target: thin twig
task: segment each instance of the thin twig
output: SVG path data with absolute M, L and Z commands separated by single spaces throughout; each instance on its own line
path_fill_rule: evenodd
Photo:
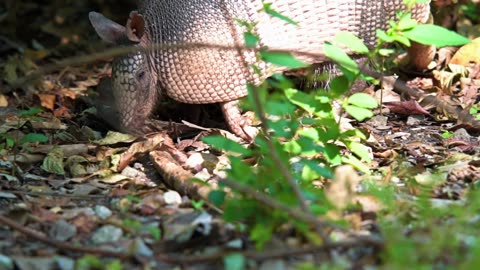
M 321 252 L 327 252 L 333 249 L 345 248 L 346 249 L 360 247 L 372 246 L 381 250 L 384 246 L 384 241 L 375 237 L 360 236 L 353 239 L 339 242 L 336 242 L 320 246 L 310 246 L 298 248 L 285 248 L 274 250 L 268 250 L 260 252 L 258 251 L 221 251 L 213 254 L 193 256 L 191 255 L 177 255 L 160 253 L 155 256 L 158 260 L 169 263 L 187 265 L 217 261 L 222 259 L 230 254 L 240 254 L 247 258 L 254 260 L 265 260 L 281 258 L 311 254 L 315 254 Z
M 90 247 L 85 247 L 77 246 L 51 239 L 52 238 L 47 237 L 41 233 L 21 225 L 7 217 L 0 215 L 0 223 L 4 224 L 17 231 L 21 232 L 29 237 L 42 242 L 46 244 L 54 247 L 60 250 L 68 250 L 73 252 L 77 252 L 98 255 L 103 256 L 114 257 L 124 259 L 131 257 L 133 255 L 123 252 L 118 252 L 109 250 Z
M 95 62 L 99 60 L 107 60 L 111 58 L 136 52 L 150 52 L 159 50 L 178 49 L 189 49 L 208 48 L 222 50 L 252 50 L 244 46 L 234 46 L 205 43 L 189 43 L 187 44 L 153 44 L 143 47 L 134 46 L 120 47 L 109 49 L 102 52 L 72 57 L 44 66 L 22 78 L 18 79 L 12 83 L 12 87 L 19 87 L 23 85 L 27 82 L 42 75 L 70 66 L 74 66 L 87 64 Z M 302 51 L 278 50 L 268 50 L 274 52 L 292 53 L 303 56 L 326 59 L 324 53 L 313 53 Z

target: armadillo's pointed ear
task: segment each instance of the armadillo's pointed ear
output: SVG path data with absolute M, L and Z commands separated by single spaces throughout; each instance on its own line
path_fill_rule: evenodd
M 111 43 L 119 43 L 123 39 L 124 41 L 126 34 L 126 28 L 123 26 L 107 18 L 101 14 L 96 12 L 89 12 L 89 19 L 91 23 L 95 30 L 102 40 Z
M 145 32 L 145 21 L 142 15 L 140 14 L 136 11 L 132 11 L 127 22 L 126 29 L 126 34 L 129 40 L 136 43 L 140 42 Z

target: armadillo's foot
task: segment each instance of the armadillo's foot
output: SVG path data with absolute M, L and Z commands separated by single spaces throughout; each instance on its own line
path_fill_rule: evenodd
M 414 42 L 412 42 L 411 46 L 407 48 L 409 58 L 410 62 L 409 64 L 416 68 L 416 69 L 421 71 L 425 70 L 429 68 L 429 64 L 433 61 L 436 51 L 436 48 L 433 46 L 429 46 L 421 44 Z
M 236 135 L 248 142 L 252 142 L 258 133 L 258 129 L 252 126 L 252 120 L 247 118 L 242 115 L 239 107 L 238 106 L 238 100 L 220 103 L 222 111 L 224 115 L 227 124 L 231 131 Z

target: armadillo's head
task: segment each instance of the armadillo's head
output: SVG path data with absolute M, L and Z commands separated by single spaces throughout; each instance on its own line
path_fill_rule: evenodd
M 115 57 L 112 63 L 112 78 L 111 83 L 116 109 L 119 113 L 120 125 L 120 129 L 127 132 L 137 134 L 148 132 L 148 128 L 144 123 L 151 113 L 156 103 L 159 91 L 157 89 L 157 76 L 150 62 L 147 52 L 139 50 Z M 145 34 L 145 23 L 142 16 L 135 12 L 131 13 L 126 27 L 118 24 L 95 12 L 90 12 L 89 18 L 97 33 L 102 39 L 110 43 L 137 47 L 140 49 L 144 48 L 148 42 Z

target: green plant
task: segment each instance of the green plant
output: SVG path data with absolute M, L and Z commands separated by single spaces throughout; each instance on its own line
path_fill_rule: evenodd
M 235 155 L 230 156 L 231 167 L 227 172 L 229 177 L 222 183 L 234 189 L 233 195 L 227 198 L 225 192 L 221 189 L 214 191 L 210 194 L 210 199 L 225 209 L 224 218 L 229 222 L 248 221 L 250 236 L 260 247 L 270 239 L 271 235 L 286 223 L 291 224 L 311 242 L 316 243 L 328 240 L 322 233 L 324 223 L 309 227 L 308 217 L 294 219 L 290 216 L 300 210 L 308 215 L 322 216 L 332 207 L 318 186 L 323 180 L 332 178 L 332 169 L 341 164 L 349 164 L 366 174 L 370 172 L 366 164 L 370 161 L 368 149 L 362 142 L 367 138 L 359 129 L 342 129 L 340 115 L 344 112 L 359 121 L 373 116 L 372 109 L 377 107 L 376 101 L 368 95 L 359 93 L 344 97 L 358 78 L 377 84 L 375 79 L 361 74 L 365 67 L 359 65 L 346 53 L 334 44 L 326 43 L 324 53 L 338 65 L 343 74 L 335 78 L 331 81 L 329 90 L 315 89 L 308 93 L 297 90 L 292 83 L 282 75 L 275 74 L 268 80 L 257 86 L 249 85 L 249 93 L 246 107 L 253 110 L 262 123 L 261 134 L 256 137 L 254 147 L 247 149 L 237 143 L 223 137 L 208 137 L 203 140 L 216 148 L 225 150 Z M 374 67 L 383 70 L 378 60 L 395 52 L 391 49 L 385 49 L 385 43 L 396 42 L 408 46 L 411 40 L 424 44 L 431 44 L 441 46 L 467 43 L 468 39 L 440 27 L 432 25 L 418 25 L 408 12 L 399 12 L 397 22 L 391 22 L 388 31 L 377 30 L 378 44 L 371 50 L 358 38 L 348 33 L 341 33 L 335 38 L 335 42 L 346 46 L 353 52 L 364 55 L 374 63 Z M 260 48 L 257 55 L 258 59 L 272 64 L 295 68 L 306 66 L 287 52 L 271 52 L 266 48 Z M 239 22 L 248 29 L 244 36 L 248 47 L 257 47 L 259 40 L 253 29 L 255 25 L 244 22 Z M 263 11 L 290 23 L 295 22 L 273 10 L 270 5 L 265 3 Z M 242 159 L 255 157 L 257 162 L 255 168 L 245 164 Z M 340 114 L 334 112 L 335 104 L 340 104 Z M 416 1 L 407 1 L 408 10 Z M 260 73 L 260 68 L 253 66 L 253 70 Z M 294 210 L 286 212 L 289 208 Z
M 475 119 L 480 120 L 480 105 L 478 104 L 477 104 L 473 106 L 469 109 L 469 113 L 475 116 Z
M 31 108 L 28 110 L 23 110 L 18 112 L 18 119 L 14 127 L 4 127 L 5 133 L 0 133 L 0 150 L 5 153 L 9 152 L 13 152 L 13 163 L 16 164 L 16 158 L 20 147 L 20 150 L 31 151 L 30 144 L 43 143 L 48 141 L 48 137 L 40 133 L 30 132 L 19 137 L 20 132 L 14 132 L 10 134 L 6 133 L 12 129 L 18 130 L 31 121 L 38 121 L 39 118 L 36 115 L 42 111 L 40 108 Z M 12 166 L 12 175 L 16 175 L 17 165 Z
M 26 134 L 20 138 L 14 137 L 5 133 L 0 134 L 0 137 L 5 141 L 0 145 L 2 149 L 7 149 L 5 150 L 13 149 L 18 146 L 28 151 L 31 150 L 29 146 L 30 143 L 42 143 L 48 141 L 48 137 L 43 134 L 31 132 Z M 25 124 L 29 121 L 39 121 L 39 119 L 36 115 L 43 111 L 39 108 L 35 107 L 36 108 L 31 108 L 27 110 L 22 110 L 17 113 L 18 119 L 17 124 L 15 128 L 19 129 Z
M 441 136 L 443 137 L 441 138 L 447 139 L 451 138 L 454 134 L 453 132 L 447 130 L 443 130 Z
M 89 270 L 93 269 L 106 270 L 119 270 L 123 269 L 122 262 L 119 260 L 112 260 L 106 263 L 101 260 L 96 256 L 90 255 L 85 255 L 76 261 L 75 269 L 80 270 Z

